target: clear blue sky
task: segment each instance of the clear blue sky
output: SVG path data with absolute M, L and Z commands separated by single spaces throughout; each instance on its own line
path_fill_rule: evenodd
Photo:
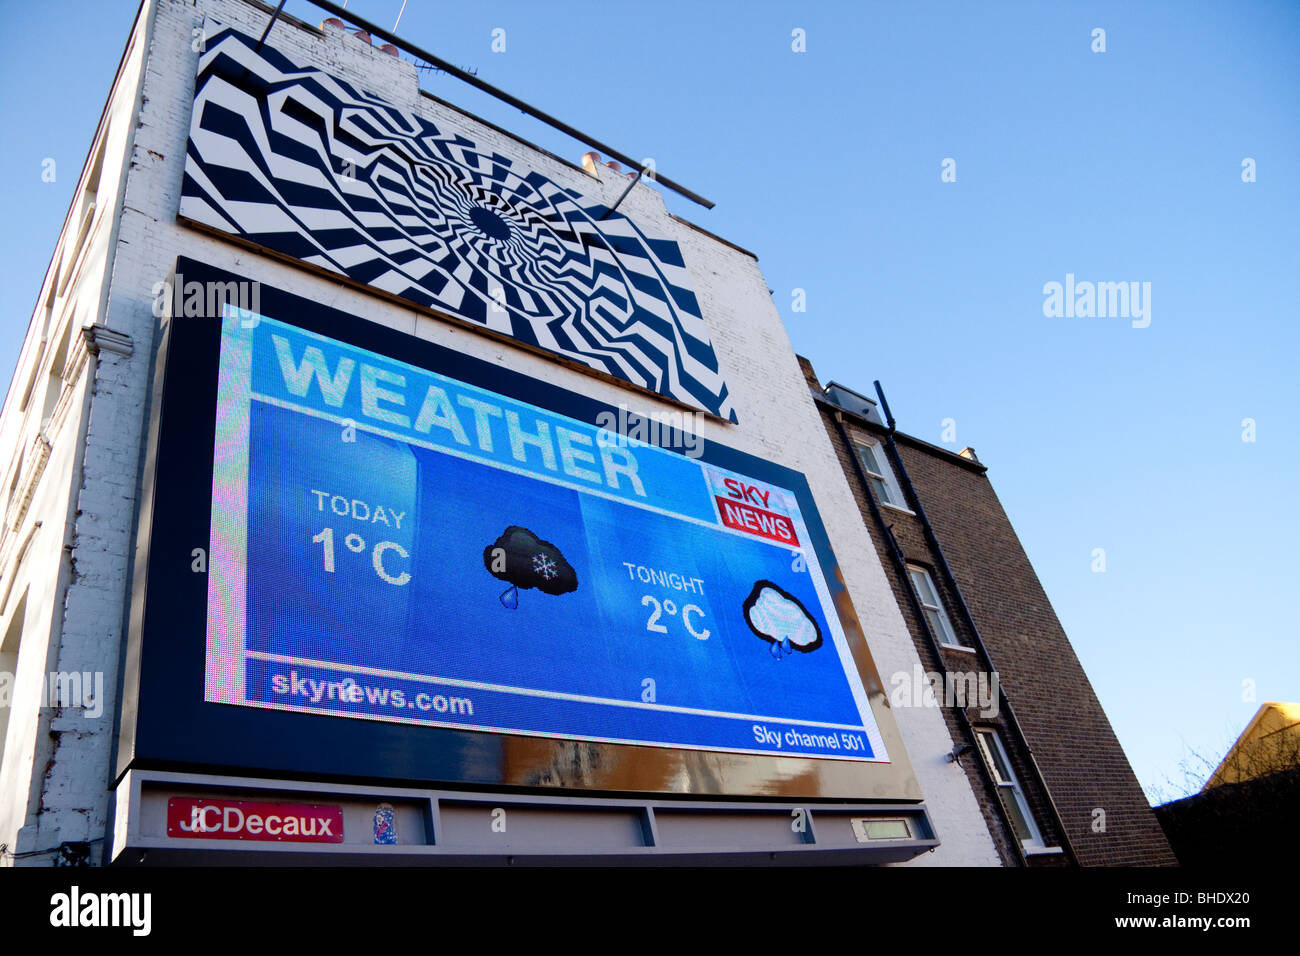
M 1300 5 L 1286 2 L 1044 3 L 547 2 L 481 3 L 410 0 L 398 33 L 635 156 L 655 158 L 660 171 L 718 202 L 711 212 L 668 194 L 669 208 L 757 253 L 796 350 L 812 359 L 820 376 L 867 390 L 881 378 L 903 430 L 939 443 L 944 418 L 956 419 L 956 445 L 975 446 L 1147 792 L 1181 793 L 1188 749 L 1217 759 L 1263 700 L 1299 700 L 1296 473 L 1300 466 L 1300 307 Z M 0 286 L 0 368 L 11 369 L 135 11 L 134 0 L 3 1 L 0 71 L 5 277 Z M 1044 318 L 1042 286 L 1069 273 L 1082 280 L 1151 282 L 1151 326 L 1137 330 L 1122 318 Z M 428 75 L 425 88 L 575 161 L 586 148 L 444 75 Z M 357 13 L 391 27 L 402 0 L 350 0 Z M 286 11 L 315 23 L 325 16 L 304 0 L 289 0 Z M 58 161 L 56 183 L 40 181 L 44 157 Z M 957 182 L 940 182 L 941 161 L 955 158 Z M 1242 183 L 1242 158 L 1256 160 L 1257 182 Z M 792 289 L 806 289 L 807 311 L 792 312 Z M 492 29 L 505 29 L 506 52 L 491 52 Z M 1257 441 L 1242 442 L 1242 419 L 1256 420 Z M 1106 53 L 1091 51 L 1095 27 L 1106 29 Z M 806 31 L 806 53 L 791 51 L 793 29 Z M 1092 571 L 1094 548 L 1105 548 L 1106 572 Z M 1242 700 L 1246 679 L 1255 681 L 1255 701 Z

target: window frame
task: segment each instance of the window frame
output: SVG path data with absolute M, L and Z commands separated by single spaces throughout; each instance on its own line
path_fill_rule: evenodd
M 933 632 L 935 629 L 927 612 L 932 612 L 937 615 L 942 625 L 942 633 L 935 634 L 941 648 L 971 652 L 975 649 L 961 642 L 943 604 L 941 595 L 928 568 L 910 562 L 905 565 L 911 587 L 923 612 L 923 616 Z M 919 572 L 936 603 L 929 604 L 922 589 L 918 587 L 916 577 Z
M 882 506 L 892 508 L 909 514 L 913 513 L 906 503 L 906 499 L 894 475 L 883 443 L 874 439 L 855 436 L 852 441 L 855 456 L 869 480 L 868 485 L 878 482 L 884 489 L 886 496 L 876 492 L 876 496 Z M 880 471 L 873 471 L 863 453 L 865 451 L 869 452 L 870 460 L 875 462 Z
M 1028 852 L 1049 850 L 1021 785 L 1017 777 L 999 729 L 988 727 L 974 727 L 976 740 L 995 785 L 1000 790 L 1010 790 L 1010 799 L 1014 802 L 1031 835 L 1028 839 L 1020 838 L 1021 848 Z M 997 748 L 997 760 L 989 748 L 990 739 Z M 1000 763 L 1010 778 L 1005 780 L 998 768 Z

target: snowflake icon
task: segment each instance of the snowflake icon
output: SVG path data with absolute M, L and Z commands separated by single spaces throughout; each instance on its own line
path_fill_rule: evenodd
M 558 546 L 543 540 L 527 528 L 511 524 L 483 553 L 484 568 L 496 578 L 511 585 L 499 597 L 501 604 L 510 611 L 518 608 L 520 592 L 535 589 L 546 595 L 556 596 L 570 593 L 578 589 L 577 573 Z
M 556 564 L 552 558 L 543 554 L 535 554 L 532 560 L 533 570 L 544 578 L 548 580 L 555 578 L 558 572 Z

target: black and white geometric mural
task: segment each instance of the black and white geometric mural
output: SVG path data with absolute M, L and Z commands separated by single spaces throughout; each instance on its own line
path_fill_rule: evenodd
M 608 207 L 513 161 L 318 69 L 304 67 L 242 32 L 210 23 L 199 62 L 179 216 L 590 367 L 734 422 L 736 416 L 679 247 L 670 239 L 652 236 L 618 211 L 601 221 Z

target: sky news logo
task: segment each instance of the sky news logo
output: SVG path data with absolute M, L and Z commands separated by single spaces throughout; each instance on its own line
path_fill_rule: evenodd
M 772 489 L 728 477 L 721 479 L 726 495 L 715 495 L 715 500 L 723 524 L 728 527 L 755 535 L 793 547 L 798 547 L 800 543 L 793 521 L 787 516 L 771 509 Z
M 97 718 L 103 714 L 104 690 L 104 672 L 60 672 L 49 672 L 47 681 L 41 684 L 40 707 L 75 708 L 84 709 L 86 717 Z M 6 708 L 12 705 L 15 685 L 15 676 L 11 671 L 0 672 L 0 707 Z

